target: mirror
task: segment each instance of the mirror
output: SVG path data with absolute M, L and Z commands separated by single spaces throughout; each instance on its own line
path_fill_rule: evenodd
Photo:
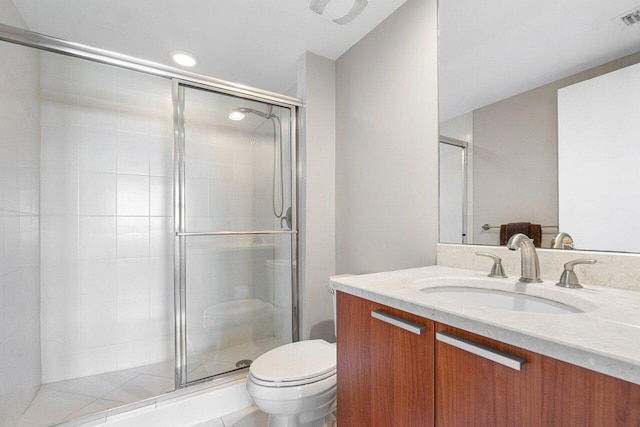
M 607 2 L 588 0 L 522 0 L 515 2 L 458 0 L 439 2 L 439 72 L 441 155 L 441 243 L 500 244 L 500 225 L 527 221 L 542 226 L 542 247 L 549 248 L 553 237 L 560 231 L 571 234 L 576 249 L 640 252 L 640 242 L 624 242 L 636 227 L 632 219 L 640 213 L 639 192 L 640 177 L 627 159 L 638 159 L 638 135 L 632 128 L 637 123 L 640 88 L 640 59 L 640 25 L 636 9 L 640 9 L 637 0 L 614 0 Z M 443 162 L 443 147 L 448 152 L 452 142 L 465 145 L 466 163 L 462 174 L 459 163 Z M 443 174 L 450 189 L 467 188 L 455 198 L 443 188 Z M 465 209 L 451 221 L 451 209 Z

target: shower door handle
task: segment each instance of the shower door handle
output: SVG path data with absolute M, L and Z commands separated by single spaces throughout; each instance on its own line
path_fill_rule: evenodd
M 179 237 L 182 236 L 197 236 L 220 235 L 257 235 L 272 234 L 270 235 L 279 234 L 297 234 L 297 230 L 258 230 L 256 231 L 221 231 L 199 232 L 176 232 L 175 235 Z

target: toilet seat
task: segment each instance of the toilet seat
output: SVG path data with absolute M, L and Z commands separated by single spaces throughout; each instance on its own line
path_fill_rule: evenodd
M 264 380 L 257 378 L 250 373 L 249 377 L 252 382 L 258 385 L 265 387 L 292 387 L 310 384 L 323 380 L 336 375 L 336 369 L 323 374 L 316 377 L 304 379 L 287 381 L 272 381 Z
M 315 383 L 336 375 L 336 350 L 334 345 L 322 340 L 308 340 L 287 344 L 272 350 L 259 357 L 251 364 L 249 372 L 250 379 L 256 384 L 265 387 L 291 387 Z

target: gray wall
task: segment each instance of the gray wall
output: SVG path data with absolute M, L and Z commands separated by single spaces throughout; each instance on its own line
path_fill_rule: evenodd
M 437 2 L 433 0 L 408 0 L 405 4 L 336 61 L 336 273 L 364 273 L 429 265 L 435 262 L 438 233 L 438 115 L 437 92 Z
M 41 379 L 40 360 L 40 288 L 39 265 L 39 185 L 40 141 L 39 52 L 22 46 L 0 42 L 0 186 L 0 426 L 14 426 L 39 389 Z M 26 24 L 10 0 L 0 0 L 0 22 L 26 29 Z
M 300 171 L 299 188 L 300 235 L 299 240 L 301 253 L 299 266 L 301 273 L 301 339 L 322 338 L 332 341 L 334 331 L 332 323 L 333 314 L 331 298 L 327 291 L 329 277 L 335 273 L 335 153 L 336 149 L 335 134 L 336 119 L 335 108 L 335 61 L 307 52 L 300 60 L 298 66 L 297 95 L 306 101 L 302 116 L 304 133 L 301 137 L 299 157 L 303 166 Z
M 557 89 L 585 80 L 640 62 L 640 52 L 586 71 L 478 109 L 473 111 L 473 132 L 474 166 L 473 170 L 474 206 L 472 235 L 474 244 L 499 244 L 499 230 L 481 231 L 481 224 L 498 225 L 509 222 L 528 221 L 545 225 L 556 225 L 558 221 L 557 138 Z M 555 229 L 547 229 L 543 239 L 543 245 L 547 244 Z

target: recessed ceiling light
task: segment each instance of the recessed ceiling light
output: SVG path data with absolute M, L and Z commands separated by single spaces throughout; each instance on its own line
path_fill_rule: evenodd
M 233 111 L 229 114 L 228 118 L 232 120 L 237 121 L 242 120 L 245 116 L 246 115 L 241 112 L 237 111 Z
M 175 51 L 170 54 L 173 61 L 177 64 L 181 66 L 188 67 L 192 67 L 197 64 L 197 60 L 194 55 L 184 51 Z

